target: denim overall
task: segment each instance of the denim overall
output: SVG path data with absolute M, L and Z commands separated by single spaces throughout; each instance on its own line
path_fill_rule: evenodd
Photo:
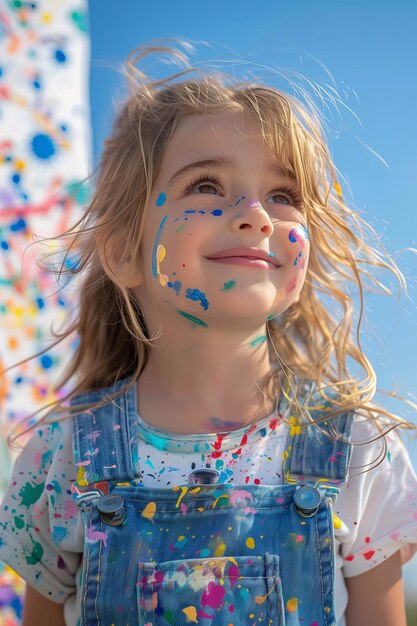
M 334 545 L 332 507 L 340 485 L 347 480 L 351 451 L 350 444 L 332 439 L 325 433 L 334 428 L 348 443 L 354 412 L 348 412 L 318 427 L 303 427 L 292 418 L 284 460 L 285 484 L 280 486 L 220 484 L 175 486 L 171 488 L 145 488 L 140 484 L 138 462 L 139 440 L 135 386 L 102 407 L 73 416 L 73 443 L 78 480 L 73 487 L 73 494 L 85 524 L 81 608 L 82 626 L 181 626 L 196 624 L 200 626 L 282 626 L 335 626 L 334 597 Z M 124 386 L 131 379 L 122 379 L 109 388 L 84 393 L 72 398 L 71 405 L 98 401 Z M 311 412 L 314 419 L 325 413 L 326 405 L 322 403 Z

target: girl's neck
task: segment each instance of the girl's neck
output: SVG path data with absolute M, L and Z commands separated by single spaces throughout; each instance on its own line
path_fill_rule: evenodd
M 160 352 L 153 350 L 150 358 L 138 381 L 137 387 L 138 401 L 138 413 L 145 422 L 161 430 L 177 434 L 224 432 L 237 429 L 266 417 L 275 411 L 280 393 L 280 386 L 276 375 L 272 376 L 273 368 L 269 358 L 267 342 L 262 346 L 258 346 L 256 359 L 253 352 L 246 358 L 232 352 L 216 355 L 211 351 L 203 353 L 190 349 L 181 355 L 181 359 L 176 358 L 170 361 L 166 351 Z

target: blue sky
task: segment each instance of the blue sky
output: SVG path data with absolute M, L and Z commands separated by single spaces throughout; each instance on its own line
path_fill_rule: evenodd
M 338 92 L 341 100 L 339 116 L 334 108 L 329 119 L 331 130 L 328 135 L 335 164 L 345 179 L 343 186 L 346 197 L 360 209 L 360 215 L 373 226 L 407 278 L 409 289 L 408 300 L 403 296 L 397 307 L 394 298 L 370 294 L 366 310 L 366 321 L 361 334 L 362 347 L 376 370 L 379 388 L 387 391 L 393 389 L 417 403 L 417 209 L 416 188 L 417 156 L 417 4 L 412 0 L 387 1 L 325 0 L 280 0 L 252 2 L 248 0 L 212 0 L 208 2 L 155 0 L 151 3 L 135 0 L 90 0 L 92 59 L 90 96 L 94 137 L 94 159 L 96 163 L 104 139 L 110 128 L 113 98 L 121 83 L 120 76 L 109 65 L 120 64 L 131 49 L 157 38 L 176 37 L 188 39 L 198 51 L 191 61 L 224 60 L 221 70 L 234 72 L 240 77 L 244 71 L 259 71 L 259 77 L 265 80 L 274 73 L 267 69 L 276 67 L 294 70 L 322 84 L 326 83 Z M 389 400 L 377 393 L 376 401 L 417 422 L 417 414 L 401 402 Z M 417 444 L 406 437 L 405 441 L 417 468 Z M 175 66 L 159 64 L 156 71 L 163 75 L 179 71 Z M 395 282 L 385 273 L 378 276 L 395 288 Z M 245 66 L 229 62 L 234 59 L 245 60 Z M 147 64 L 147 71 L 152 72 L 154 66 Z

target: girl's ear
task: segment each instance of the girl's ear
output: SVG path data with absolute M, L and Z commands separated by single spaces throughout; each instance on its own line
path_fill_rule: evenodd
M 144 273 L 139 261 L 134 261 L 130 255 L 124 260 L 122 260 L 123 255 L 122 248 L 122 242 L 117 243 L 113 240 L 107 240 L 104 244 L 99 242 L 98 239 L 96 240 L 100 261 L 105 272 L 111 280 L 117 279 L 127 288 L 134 288 L 140 286 L 144 281 Z

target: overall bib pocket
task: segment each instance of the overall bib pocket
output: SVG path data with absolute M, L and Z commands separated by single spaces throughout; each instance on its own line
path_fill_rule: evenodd
M 281 626 L 285 625 L 281 580 L 279 576 L 279 556 L 266 554 L 262 556 L 230 556 L 172 560 L 158 563 L 153 562 L 139 563 L 137 593 L 139 624 L 150 626 L 188 626 L 193 623 L 202 626 L 234 626 L 255 625 Z

